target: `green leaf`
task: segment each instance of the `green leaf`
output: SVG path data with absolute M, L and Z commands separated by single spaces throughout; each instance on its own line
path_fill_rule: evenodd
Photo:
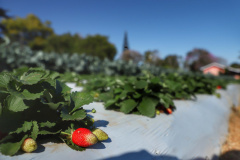
M 115 88 L 114 93 L 114 94 L 121 93 L 123 90 L 120 88 Z
M 121 95 L 120 93 L 119 98 L 123 100 L 123 98 L 124 100 L 127 96 L 128 91 L 124 90 L 125 91 L 121 92 Z
M 4 106 L 3 103 L 4 104 L 6 99 L 9 95 L 9 93 L 5 91 L 0 90 L 0 103 L 2 103 L 2 107 Z
M 143 95 L 137 92 L 134 92 L 133 97 L 133 98 L 137 99 L 141 97 Z
M 20 78 L 21 81 L 25 84 L 26 84 L 30 85 L 38 83 L 41 79 L 44 74 L 43 72 L 35 72 L 27 73 L 27 72 L 23 74 Z
M 6 88 L 8 83 L 9 83 L 10 79 L 9 75 L 5 74 L 1 74 L 0 77 L 0 87 L 5 88 Z
M 27 135 L 26 135 L 20 140 L 22 141 L 17 142 L 13 143 L 15 142 L 10 142 L 1 144 L 0 146 L 0 150 L 2 154 L 12 156 L 17 153 L 21 146 L 23 142 L 27 137 Z
M 48 76 L 49 78 L 54 79 L 55 79 L 61 75 L 57 72 L 51 71 L 51 72 Z
M 126 113 L 126 114 L 130 112 L 136 107 L 137 103 L 138 102 L 133 101 L 135 100 L 129 99 L 127 100 L 126 100 L 120 103 L 120 107 L 121 105 L 120 111 Z
M 108 100 L 113 98 L 113 94 L 110 92 L 106 92 L 104 93 L 100 93 L 99 98 L 101 100 L 104 102 L 107 102 Z
M 56 93 L 60 95 L 67 93 L 70 93 L 71 92 L 71 88 L 66 85 L 66 84 L 61 82 L 58 80 L 56 80 Z
M 47 98 L 45 93 L 45 97 L 41 97 L 41 98 L 40 102 L 47 105 L 53 110 L 57 110 L 58 109 L 60 105 L 64 105 L 65 103 L 66 102 L 62 102 L 54 103 L 50 101 L 52 101 L 51 97 L 50 96 L 48 97 Z M 51 102 L 47 102 L 48 101 L 49 101 Z
M 7 89 L 10 94 L 16 96 L 23 98 L 23 96 L 19 90 L 20 90 L 20 83 L 17 82 L 13 80 L 9 82 L 7 86 Z
M 7 102 L 7 108 L 12 111 L 15 112 L 23 111 L 24 110 L 30 107 L 26 106 L 22 98 L 15 96 L 11 95 L 9 96 L 8 96 L 6 100 Z
M 27 90 L 25 89 L 22 93 L 22 94 L 24 97 L 24 99 L 30 100 L 34 100 L 41 97 L 43 95 L 44 91 L 43 91 L 39 93 L 31 93 Z
M 42 135 L 46 135 L 51 134 L 49 135 L 56 134 L 57 134 L 61 132 L 61 130 L 55 132 L 43 130 L 39 131 L 38 134 Z
M 0 102 L 0 116 L 1 116 L 3 108 L 2 104 Z
M 71 115 L 66 108 L 62 108 L 61 113 L 62 120 L 81 120 L 85 118 L 86 117 L 86 113 L 85 110 L 81 109 L 72 113 Z
M 43 122 L 39 123 L 39 125 L 41 128 L 46 127 L 51 128 L 55 126 L 56 124 L 57 123 L 46 121 L 48 122 Z
M 138 80 L 135 84 L 136 89 L 143 89 L 148 85 L 147 81 L 141 80 L 139 82 Z
M 25 121 L 22 126 L 23 127 L 21 127 L 14 131 L 9 133 L 10 134 L 17 133 L 18 134 L 22 132 L 26 132 L 30 130 L 31 130 L 33 124 L 32 121 L 28 122 L 29 121 Z
M 155 115 L 155 111 L 157 103 L 158 105 L 158 100 L 155 98 L 147 97 L 143 97 L 143 98 L 139 105 L 137 106 L 139 107 L 137 107 L 141 114 L 149 117 L 154 117 Z
M 115 99 L 111 99 L 109 100 L 104 104 L 105 108 L 108 108 L 109 107 L 117 101 Z
M 155 77 L 151 79 L 151 83 L 155 84 L 159 84 L 160 80 L 160 78 L 159 77 Z
M 84 105 L 86 105 L 93 102 L 94 98 L 89 94 L 91 93 L 79 92 L 74 92 L 70 95 L 71 97 L 71 105 L 73 108 L 71 112 L 72 113 L 76 110 L 83 106 Z
M 33 124 L 33 128 L 31 133 L 31 137 L 35 140 L 36 140 L 38 135 L 39 129 L 39 125 L 38 127 L 37 121 L 33 121 L 32 124 Z
M 61 140 L 65 143 L 71 148 L 77 151 L 83 151 L 87 149 L 82 147 L 81 147 L 74 144 L 71 139 L 64 138 L 60 137 Z
M 14 138 L 12 135 L 9 134 L 0 140 L 0 144 L 6 142 L 4 141 L 8 141 Z
M 27 67 L 22 67 L 20 68 L 14 69 L 13 72 L 14 75 L 19 76 L 23 74 L 25 73 L 23 72 L 26 72 L 30 69 Z
M 136 90 L 134 90 L 132 85 L 126 84 L 124 86 L 124 90 L 128 92 L 134 92 Z
M 164 105 L 164 107 L 168 108 L 172 103 L 171 104 L 172 100 L 166 96 L 165 96 L 160 99 L 160 103 Z

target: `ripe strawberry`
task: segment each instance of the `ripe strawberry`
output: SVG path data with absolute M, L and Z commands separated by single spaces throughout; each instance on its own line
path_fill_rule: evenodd
M 86 147 L 96 144 L 98 141 L 97 137 L 88 129 L 84 128 L 79 128 L 75 130 L 72 134 L 72 142 L 77 145 L 81 147 Z
M 37 145 L 36 141 L 31 138 L 26 138 L 28 139 L 25 139 L 21 147 L 21 149 L 25 152 L 29 153 L 35 151 L 37 149 Z
M 166 108 L 166 110 L 168 114 L 172 114 L 172 110 L 170 108 Z
M 219 89 L 223 88 L 219 85 L 215 88 Z
M 96 136 L 99 141 L 103 141 L 108 139 L 108 135 L 103 131 L 100 129 L 97 128 L 93 130 L 92 133 Z

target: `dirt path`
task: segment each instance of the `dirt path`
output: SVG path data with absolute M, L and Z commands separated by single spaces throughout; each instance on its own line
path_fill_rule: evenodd
M 240 106 L 236 108 L 234 108 L 233 107 L 232 112 L 230 116 L 229 123 L 229 133 L 226 142 L 223 144 L 221 153 L 220 160 L 240 160 Z

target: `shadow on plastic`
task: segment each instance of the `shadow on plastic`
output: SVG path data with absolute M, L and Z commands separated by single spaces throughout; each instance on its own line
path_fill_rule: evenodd
M 240 150 L 235 150 L 229 151 L 219 156 L 214 155 L 214 156 L 210 158 L 208 157 L 198 157 L 190 159 L 180 159 L 174 156 L 170 155 L 153 155 L 146 151 L 146 150 L 142 150 L 138 152 L 132 152 L 117 156 L 109 158 L 103 159 L 106 160 L 240 160 Z

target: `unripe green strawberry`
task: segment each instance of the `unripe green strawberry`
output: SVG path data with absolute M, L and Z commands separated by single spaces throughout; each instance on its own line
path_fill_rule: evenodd
M 157 115 L 160 115 L 160 110 L 156 109 L 155 111 Z
M 100 129 L 97 128 L 93 130 L 92 133 L 97 136 L 97 137 L 99 141 L 103 141 L 108 139 L 108 135 L 103 131 Z
M 86 147 L 96 144 L 98 141 L 97 137 L 88 129 L 84 128 L 79 128 L 73 132 L 72 135 L 72 142 L 77 145 L 81 147 Z
M 25 139 L 21 147 L 21 149 L 25 152 L 29 153 L 35 151 L 37 149 L 37 145 L 36 141 L 31 138 L 26 138 L 28 139 Z

